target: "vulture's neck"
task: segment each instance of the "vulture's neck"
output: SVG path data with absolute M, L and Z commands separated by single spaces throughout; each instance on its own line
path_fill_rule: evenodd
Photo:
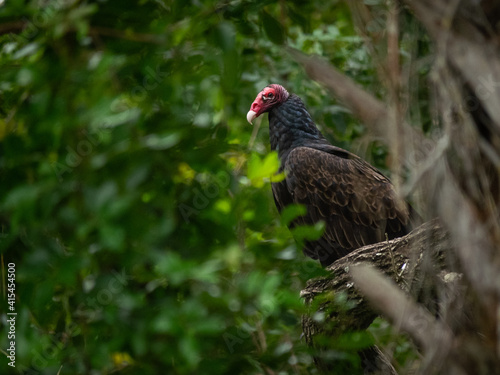
M 294 148 L 302 146 L 321 144 L 329 144 L 315 125 L 304 105 L 301 99 L 297 96 L 292 94 L 283 104 L 272 109 L 269 113 L 269 126 L 271 149 L 277 151 L 281 160 L 284 160 L 290 151 Z

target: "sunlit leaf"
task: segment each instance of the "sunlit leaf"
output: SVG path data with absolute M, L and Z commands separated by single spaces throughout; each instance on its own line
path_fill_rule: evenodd
M 247 171 L 247 175 L 250 180 L 254 186 L 258 187 L 262 187 L 266 181 L 279 182 L 284 178 L 284 173 L 277 174 L 280 166 L 280 162 L 276 152 L 267 154 L 262 160 L 257 153 L 252 153 L 248 162 Z

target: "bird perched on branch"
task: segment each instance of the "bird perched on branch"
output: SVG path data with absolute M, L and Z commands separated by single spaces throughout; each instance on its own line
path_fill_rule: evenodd
M 303 250 L 306 256 L 319 260 L 324 267 L 362 246 L 402 236 L 408 233 L 410 221 L 411 207 L 399 199 L 390 181 L 381 173 L 368 163 L 350 152 L 330 144 L 317 128 L 301 99 L 278 84 L 271 84 L 263 89 L 257 96 L 246 117 L 250 123 L 264 112 L 269 112 L 269 128 L 271 149 L 277 151 L 281 163 L 280 172 L 285 171 L 285 180 L 271 184 L 276 206 L 280 212 L 287 206 L 294 203 L 306 205 L 307 213 L 295 219 L 290 226 L 305 225 L 312 225 L 320 221 L 325 222 L 325 231 L 320 239 L 313 241 L 306 241 Z

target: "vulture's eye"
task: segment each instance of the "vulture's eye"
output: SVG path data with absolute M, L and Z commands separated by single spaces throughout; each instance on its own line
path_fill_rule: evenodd
M 262 96 L 263 101 L 266 101 L 270 99 L 273 99 L 274 95 L 272 92 L 268 92 L 270 93 L 264 94 Z

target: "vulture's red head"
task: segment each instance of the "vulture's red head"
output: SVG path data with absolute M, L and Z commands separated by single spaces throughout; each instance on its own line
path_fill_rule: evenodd
M 253 120 L 260 115 L 265 112 L 269 112 L 273 108 L 281 104 L 287 100 L 289 96 L 289 94 L 286 89 L 282 86 L 277 84 L 271 84 L 266 87 L 259 93 L 254 101 L 251 106 L 250 110 L 247 114 L 247 119 L 250 124 Z

